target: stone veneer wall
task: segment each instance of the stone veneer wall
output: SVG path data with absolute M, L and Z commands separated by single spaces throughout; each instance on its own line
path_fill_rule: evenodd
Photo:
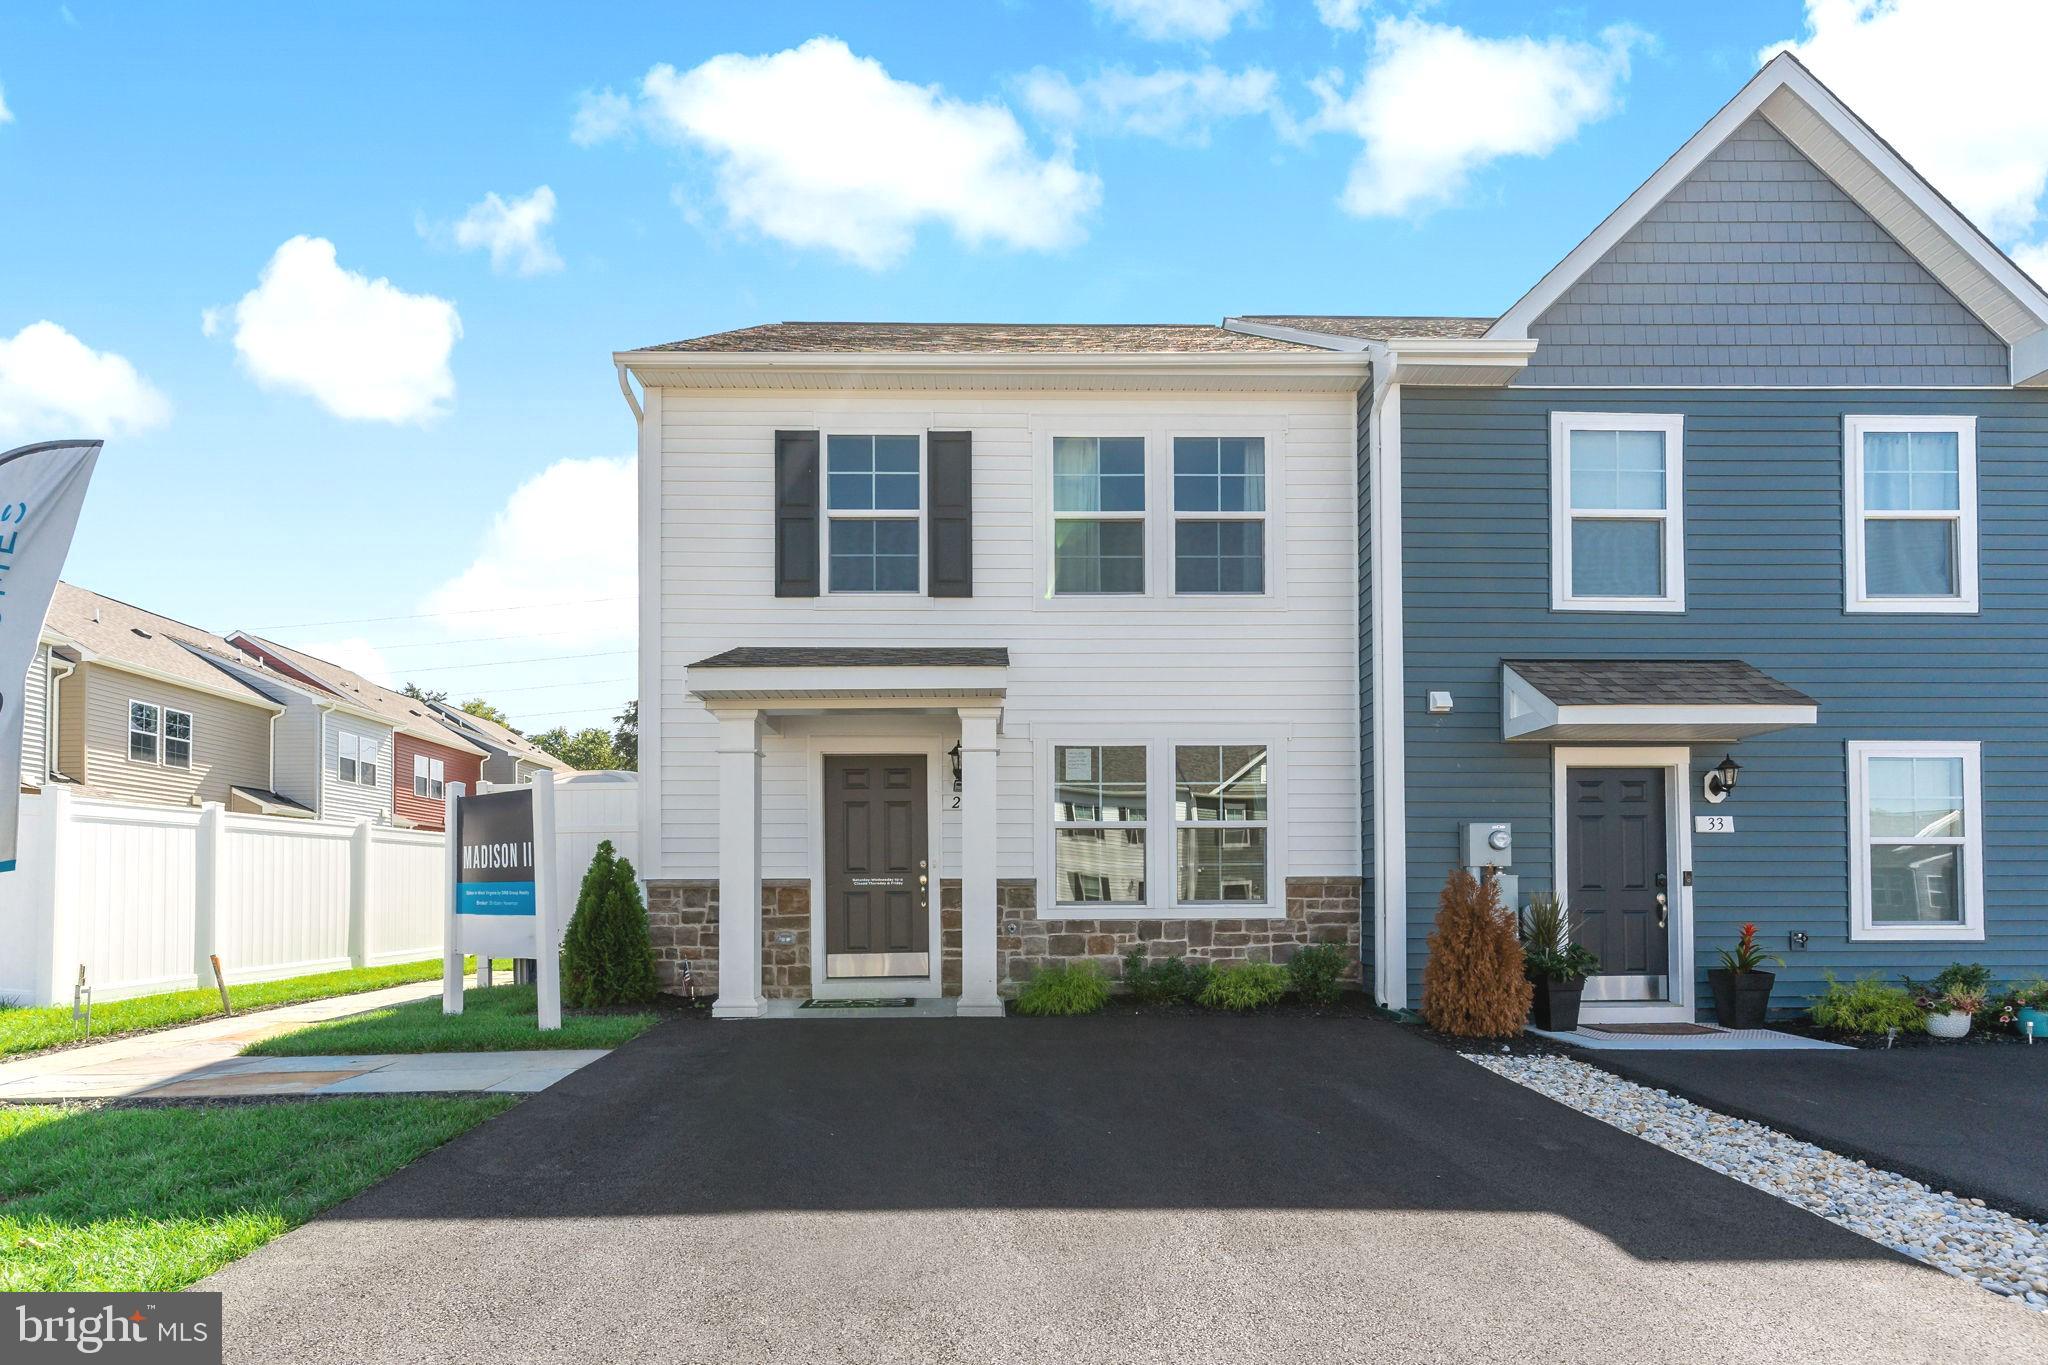
M 647 888 L 649 926 L 659 988 L 669 993 L 683 993 L 685 963 L 689 970 L 689 990 L 699 997 L 715 997 L 718 988 L 719 894 L 716 880 L 653 881 Z M 763 998 L 807 998 L 810 993 L 810 886 L 808 880 L 766 881 L 762 882 Z M 774 942 L 778 932 L 793 933 L 794 942 L 783 946 Z

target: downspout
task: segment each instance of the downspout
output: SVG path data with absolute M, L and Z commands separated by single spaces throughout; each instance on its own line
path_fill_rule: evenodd
M 641 402 L 632 391 L 628 370 L 626 364 L 614 362 L 620 389 L 634 416 L 637 425 L 642 419 L 644 415 Z
M 47 781 L 59 775 L 57 765 L 59 702 L 58 690 L 62 682 L 72 676 L 78 666 L 75 662 L 63 659 L 53 651 L 47 657 L 46 673 L 47 681 L 46 690 L 45 747 L 43 780 Z M 54 664 L 63 664 L 63 672 L 54 672 Z
M 1375 914 L 1375 990 L 1382 1004 L 1389 1009 L 1407 1008 L 1407 896 L 1405 780 L 1405 648 L 1403 622 L 1400 385 L 1394 380 L 1399 356 L 1383 343 L 1368 346 L 1372 361 L 1373 396 L 1368 421 L 1368 488 L 1370 507 L 1372 593 L 1369 614 L 1373 648 L 1373 732 L 1370 738 L 1373 791 Z

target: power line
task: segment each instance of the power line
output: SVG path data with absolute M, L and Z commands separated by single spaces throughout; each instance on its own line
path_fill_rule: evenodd
M 612 707 L 596 708 L 583 708 L 536 713 L 530 712 L 513 712 L 514 718 L 523 722 L 538 719 L 584 715 L 600 715 L 613 716 L 624 707 L 620 704 Z
M 533 685 L 492 689 L 491 696 L 497 696 L 539 690 L 552 690 L 579 687 L 597 687 L 637 681 L 631 677 Z M 456 689 L 464 691 L 469 689 Z
M 251 628 L 253 633 L 344 625 L 367 624 L 446 617 L 547 609 L 559 607 L 590 605 L 633 601 L 631 597 L 620 596 L 547 603 L 530 603 L 494 608 L 460 609 L 403 615 L 280 624 Z
M 620 650 L 616 651 L 581 654 L 540 656 L 517 659 L 501 660 L 470 664 L 457 664 L 437 665 L 423 668 L 409 667 L 405 671 L 408 675 L 472 669 L 481 669 L 538 663 L 564 662 L 591 659 L 619 657 L 636 654 L 636 650 Z
M 538 633 L 522 632 L 489 637 L 463 637 L 452 639 L 436 638 L 406 642 L 372 643 L 368 647 L 383 651 L 511 640 L 543 640 L 587 633 L 587 627 L 570 630 Z

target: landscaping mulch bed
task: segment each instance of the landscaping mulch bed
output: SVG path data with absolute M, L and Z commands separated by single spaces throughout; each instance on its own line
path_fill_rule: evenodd
M 1830 1042 L 1865 1050 L 1983 1047 L 2027 1046 L 2027 1040 L 2006 1028 L 1974 1026 L 1962 1039 L 1939 1039 L 1923 1032 L 1900 1033 L 1892 1040 L 1881 1034 L 1859 1034 L 1819 1028 L 1806 1019 L 1770 1020 L 1766 1026 L 1774 1031 Z M 2048 1047 L 2048 1038 L 2040 1042 Z

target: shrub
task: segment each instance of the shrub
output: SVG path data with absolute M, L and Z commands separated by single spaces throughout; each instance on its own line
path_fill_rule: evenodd
M 579 889 L 578 900 L 562 946 L 562 999 L 566 1007 L 587 1008 L 648 1003 L 657 991 L 646 911 L 631 862 L 616 857 L 611 842 L 600 843 Z
M 1064 1016 L 1088 1014 L 1101 1010 L 1109 998 L 1109 986 L 1099 968 L 1091 961 L 1067 965 L 1057 965 L 1041 969 L 1021 989 L 1015 1002 L 1018 1013 L 1036 1016 Z
M 1125 956 L 1123 979 L 1126 987 L 1141 1003 L 1162 1004 L 1193 1000 L 1208 980 L 1208 965 L 1199 962 L 1190 963 L 1179 957 L 1148 959 L 1143 948 L 1134 948 Z
M 1992 985 L 1992 973 L 1990 968 L 1982 964 L 1951 963 L 1936 976 L 1931 984 L 1933 992 L 1944 995 L 1956 991 L 1983 996 L 1990 992 Z
M 1199 996 L 1199 1003 L 1210 1008 L 1241 1012 L 1257 1009 L 1278 1001 L 1288 990 L 1288 974 L 1284 968 L 1272 963 L 1239 962 L 1213 968 Z
M 1814 999 L 1811 1009 L 1812 1021 L 1821 1028 L 1856 1034 L 1882 1034 L 1894 1029 L 1903 1032 L 1923 1031 L 1925 1026 L 1925 1013 L 1907 990 L 1885 984 L 1875 976 L 1859 978 L 1845 986 L 1828 972 L 1826 989 Z
M 1521 1034 L 1534 989 L 1525 974 L 1524 956 L 1517 938 L 1515 919 L 1501 905 L 1497 884 L 1490 879 L 1483 884 L 1464 868 L 1453 868 L 1445 883 L 1423 973 L 1421 1012 L 1426 1023 L 1444 1033 L 1465 1037 L 1512 1037 Z
M 1335 1004 L 1341 996 L 1343 988 L 1342 978 L 1348 965 L 1345 954 L 1334 945 L 1319 944 L 1300 948 L 1285 966 L 1293 990 L 1307 1004 L 1315 1008 L 1326 1008 Z
M 1527 913 L 1519 920 L 1519 934 L 1522 944 L 1525 974 L 1531 981 L 1548 980 L 1567 986 L 1577 984 L 1600 969 L 1600 960 L 1586 945 L 1571 940 L 1569 914 L 1564 902 L 1553 893 L 1534 893 Z

